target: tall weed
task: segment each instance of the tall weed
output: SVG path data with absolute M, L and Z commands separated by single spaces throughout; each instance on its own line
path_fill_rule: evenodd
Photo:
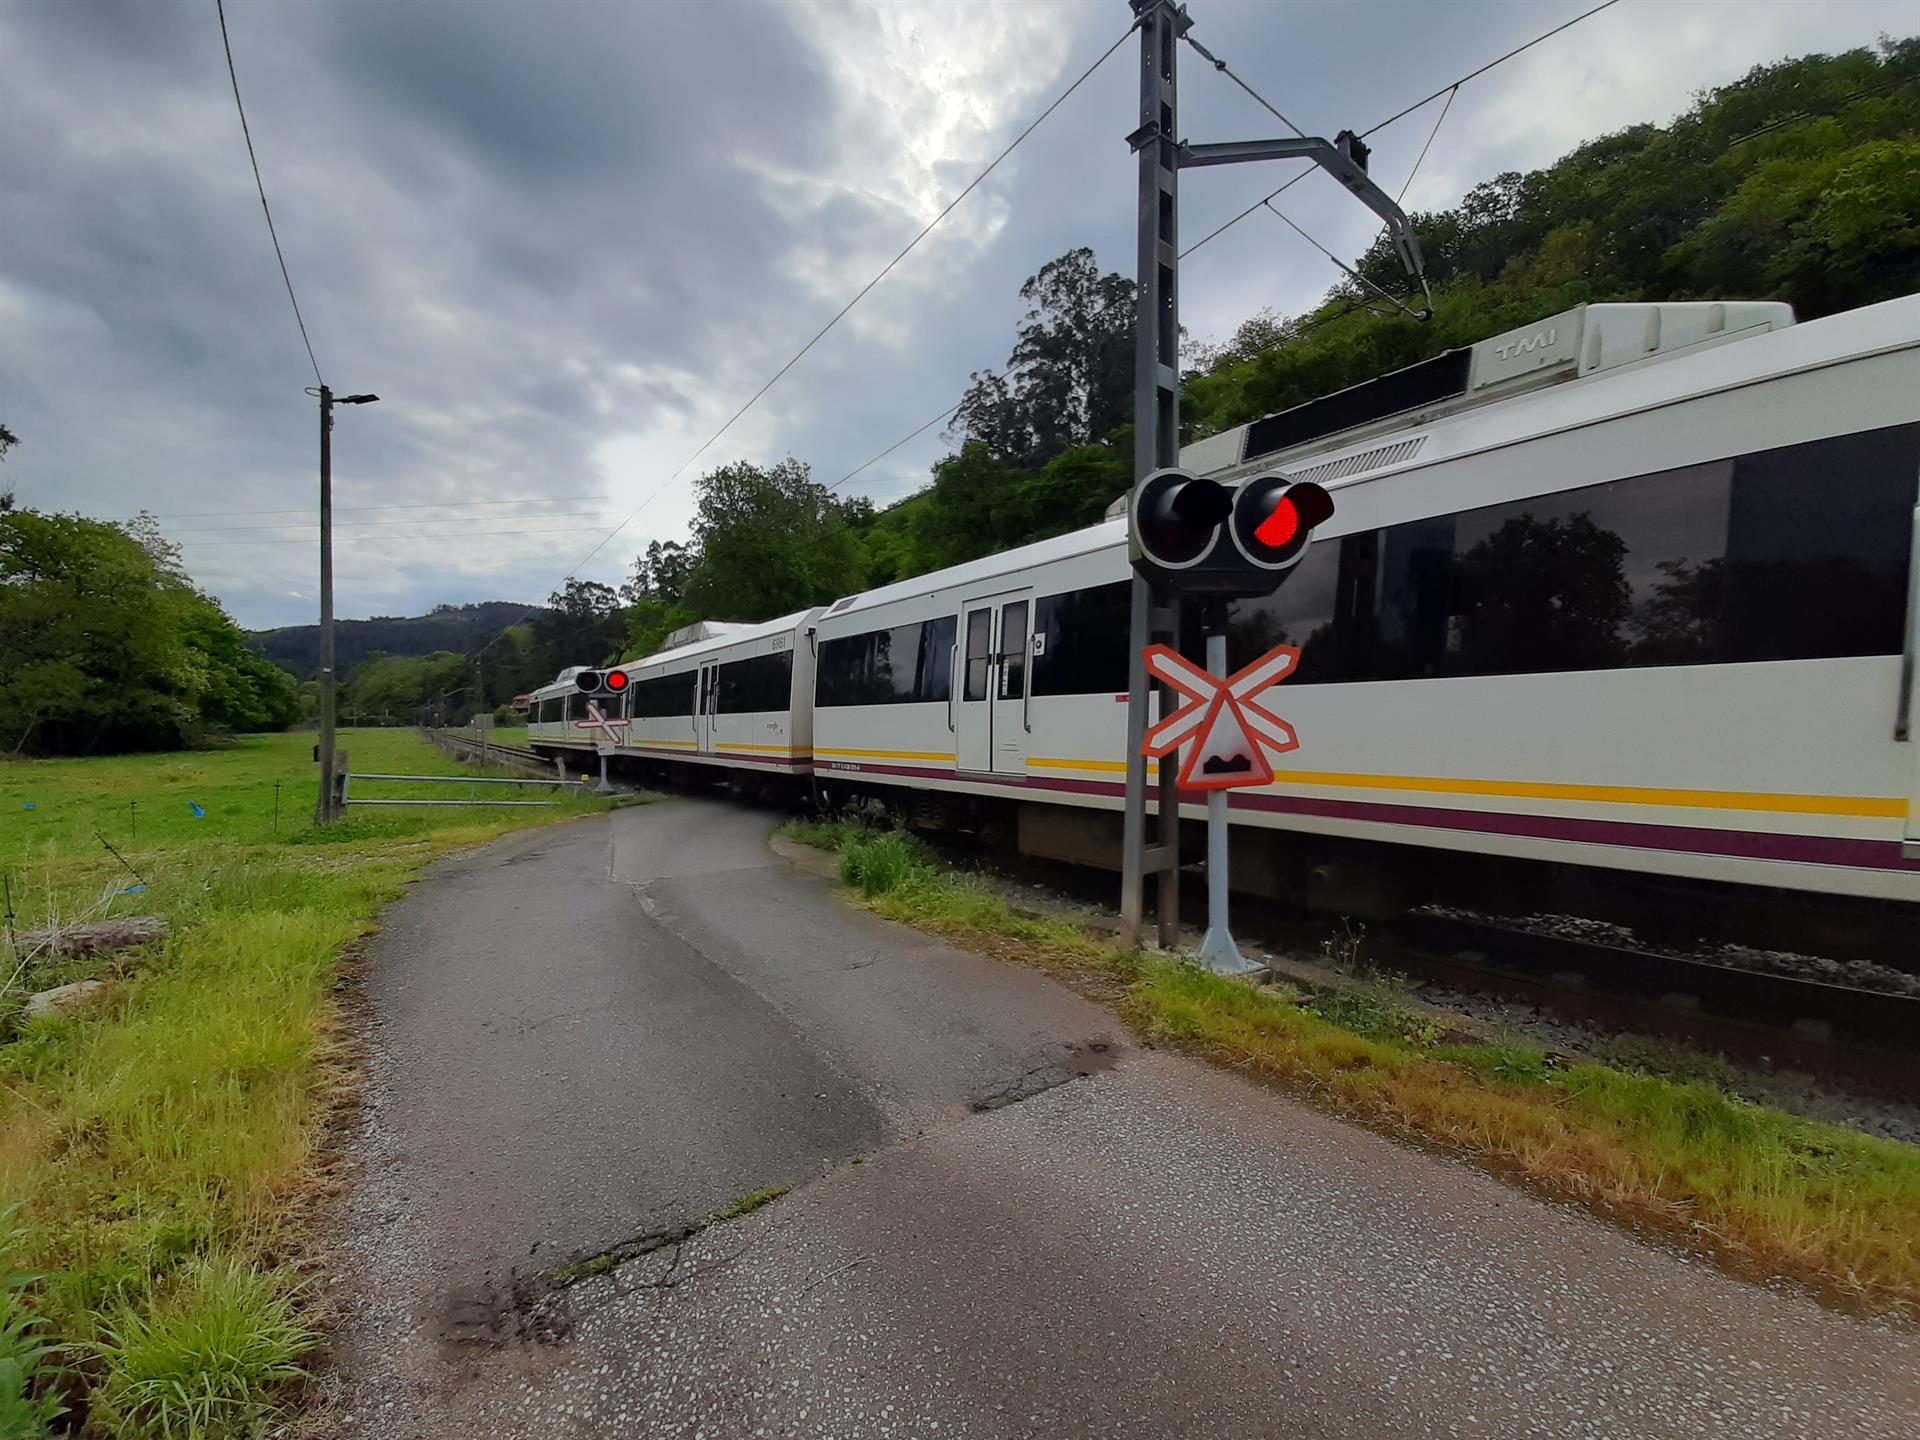
M 44 1322 L 28 1303 L 27 1291 L 42 1277 L 17 1268 L 29 1233 L 10 1224 L 17 1206 L 0 1211 L 0 1440 L 38 1440 L 67 1409 L 50 1383 L 51 1362 L 61 1349 L 44 1339 Z
M 126 1300 L 110 1312 L 92 1349 L 103 1364 L 103 1376 L 92 1396 L 96 1412 L 114 1434 L 133 1440 L 223 1440 L 244 1435 L 272 1409 L 277 1387 L 300 1376 L 299 1358 L 315 1344 L 317 1337 L 294 1316 L 291 1293 L 273 1277 L 231 1258 L 190 1260 L 166 1287 L 147 1287 L 137 1304 Z

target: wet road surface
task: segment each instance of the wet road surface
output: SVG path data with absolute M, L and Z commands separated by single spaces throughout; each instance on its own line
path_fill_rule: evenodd
M 370 1073 L 334 1286 L 345 1317 L 314 1420 L 321 1433 L 388 1437 L 761 1436 L 1909 1436 L 1920 1432 L 1920 1336 L 1753 1287 L 1456 1164 L 1371 1135 L 1191 1061 L 1130 1046 L 1111 1014 L 1031 971 L 969 954 L 857 911 L 767 849 L 765 813 L 683 798 L 513 838 L 440 866 L 388 912 L 370 956 Z M 791 1192 L 746 1216 L 689 1233 L 703 1218 L 756 1190 Z

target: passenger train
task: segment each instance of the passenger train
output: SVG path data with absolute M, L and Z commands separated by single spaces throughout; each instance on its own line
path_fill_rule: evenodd
M 1227 481 L 1274 471 L 1327 486 L 1338 508 L 1275 596 L 1231 605 L 1229 659 L 1236 668 L 1276 642 L 1303 646 L 1298 672 L 1268 698 L 1300 735 L 1268 787 L 1232 792 L 1235 887 L 1363 913 L 1415 902 L 1434 877 L 1497 859 L 1551 863 L 1562 876 L 1626 875 L 1902 902 L 1920 902 L 1920 747 L 1912 740 L 1920 602 L 1920 295 L 1797 325 L 1787 305 L 1756 303 L 1592 304 L 1185 447 L 1182 467 Z M 1026 853 L 1116 865 L 1125 768 L 1129 560 L 1123 501 L 1103 524 L 688 644 L 628 665 L 626 762 L 882 799 L 1008 835 Z M 534 694 L 530 743 L 547 754 L 592 748 L 569 675 Z

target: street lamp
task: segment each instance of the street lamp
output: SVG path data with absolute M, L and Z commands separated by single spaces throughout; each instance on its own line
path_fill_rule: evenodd
M 315 392 L 320 402 L 320 594 L 321 606 L 319 672 L 320 683 L 319 706 L 320 735 L 319 756 L 321 780 L 315 815 L 316 823 L 325 826 L 338 819 L 334 779 L 336 766 L 334 608 L 333 604 L 331 458 L 332 411 L 335 404 L 365 404 L 377 401 L 378 395 L 363 393 L 336 398 L 330 388 L 323 384 Z

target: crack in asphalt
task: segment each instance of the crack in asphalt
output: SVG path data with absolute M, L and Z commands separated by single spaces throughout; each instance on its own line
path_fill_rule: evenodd
M 1063 1059 L 1034 1066 L 1000 1086 L 977 1095 L 969 1104 L 974 1113 L 990 1112 L 1023 1102 L 1047 1091 L 1098 1072 L 1111 1071 L 1117 1062 L 1111 1041 L 1100 1039 L 1071 1047 Z

